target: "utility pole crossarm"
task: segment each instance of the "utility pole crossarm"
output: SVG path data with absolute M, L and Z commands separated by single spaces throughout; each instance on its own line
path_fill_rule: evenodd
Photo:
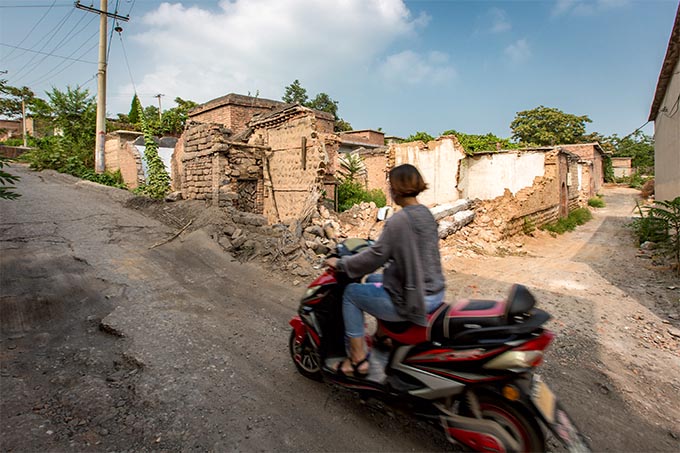
M 94 8 L 90 6 L 82 5 L 80 1 L 76 1 L 75 6 L 76 8 L 91 12 L 100 14 L 104 14 L 108 17 L 127 22 L 129 20 L 129 16 L 123 16 Z

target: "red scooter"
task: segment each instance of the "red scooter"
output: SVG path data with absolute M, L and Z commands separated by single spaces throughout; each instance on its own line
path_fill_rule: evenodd
M 364 397 L 370 396 L 407 406 L 417 415 L 440 425 L 449 441 L 479 452 L 523 452 L 546 451 L 544 427 L 550 430 L 571 452 L 590 452 L 589 447 L 551 390 L 534 371 L 542 362 L 544 352 L 555 335 L 542 327 L 551 315 L 535 307 L 535 299 L 525 286 L 513 285 L 507 300 L 461 300 L 453 304 L 444 303 L 430 315 L 427 328 L 404 322 L 379 322 L 382 331 L 391 339 L 392 347 L 387 351 L 372 347 L 369 374 L 364 378 L 341 375 L 334 371 L 336 364 L 346 356 L 342 310 L 342 294 L 347 284 L 359 281 L 349 279 L 346 274 L 328 268 L 307 287 L 296 317 L 291 318 L 290 353 L 298 372 L 312 380 L 326 380 L 357 391 Z M 355 254 L 371 244 L 369 240 L 348 239 L 338 246 L 334 257 Z

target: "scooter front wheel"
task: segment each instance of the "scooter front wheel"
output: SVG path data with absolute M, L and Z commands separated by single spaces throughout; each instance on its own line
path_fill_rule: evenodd
M 289 345 L 289 349 L 291 357 L 299 373 L 310 379 L 320 381 L 322 380 L 322 373 L 320 363 L 320 358 L 317 349 L 311 343 L 308 337 L 298 338 L 294 329 L 293 329 L 290 336 Z

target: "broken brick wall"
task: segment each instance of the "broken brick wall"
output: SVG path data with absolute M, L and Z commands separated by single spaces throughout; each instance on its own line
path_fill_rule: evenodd
M 263 209 L 262 149 L 244 144 L 236 144 L 229 142 L 229 132 L 219 124 L 194 124 L 187 128 L 181 140 L 182 144 L 176 147 L 173 156 L 173 186 L 180 190 L 184 198 L 210 201 L 215 206 L 235 208 L 242 211 L 260 214 Z
M 379 189 L 388 197 L 388 186 L 387 175 L 389 170 L 388 167 L 389 147 L 380 147 L 382 148 L 368 149 L 364 149 L 358 152 L 363 160 L 366 170 L 366 189 L 369 190 Z
M 416 166 L 428 185 L 428 189 L 419 196 L 419 201 L 423 204 L 429 206 L 453 202 L 461 198 L 458 188 L 458 170 L 461 162 L 465 157 L 465 152 L 455 136 L 443 136 L 426 144 L 421 141 L 389 145 L 388 168 L 408 163 Z
M 317 199 L 324 189 L 324 181 L 329 163 L 329 154 L 337 153 L 337 141 L 326 134 L 319 133 L 318 129 L 327 130 L 326 120 L 317 122 L 317 117 L 310 109 L 296 108 L 250 124 L 254 131 L 248 143 L 267 146 L 271 149 L 265 153 L 264 164 L 264 201 L 263 212 L 270 223 L 295 221 L 305 216 L 307 211 L 316 207 Z
M 506 187 L 501 196 L 488 200 L 481 200 L 477 202 L 476 212 L 478 213 L 473 222 L 475 233 L 479 238 L 490 242 L 527 232 L 544 224 L 556 221 L 560 216 L 561 186 L 566 190 L 563 195 L 569 211 L 579 206 L 579 197 L 578 184 L 575 178 L 577 170 L 577 165 L 575 161 L 561 158 L 558 150 L 544 153 L 544 168 L 543 175 L 538 175 L 534 177 L 532 184 L 519 190 L 515 193 Z
M 197 107 L 190 112 L 188 116 L 190 121 L 200 123 L 209 123 L 220 124 L 231 130 L 235 134 L 245 129 L 249 121 L 257 114 L 265 114 L 269 113 L 275 109 L 287 105 L 283 102 L 248 96 L 239 95 L 232 93 L 208 102 Z
M 580 144 L 560 145 L 561 148 L 580 157 L 584 164 L 589 164 L 589 177 L 584 179 L 584 186 L 588 187 L 586 194 L 589 198 L 595 196 L 600 190 L 604 182 L 604 165 L 603 156 L 599 149 L 599 145 L 592 143 L 587 144 Z
M 105 167 L 106 171 L 114 172 L 120 170 L 124 182 L 129 189 L 134 189 L 144 183 L 145 179 L 143 171 L 141 154 L 133 144 L 134 141 L 143 134 L 133 131 L 121 131 L 112 132 L 106 135 L 105 148 Z

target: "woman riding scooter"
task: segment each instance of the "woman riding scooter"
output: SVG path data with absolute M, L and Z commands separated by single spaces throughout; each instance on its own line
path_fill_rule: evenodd
M 409 321 L 422 326 L 427 326 L 426 314 L 433 312 L 442 303 L 445 292 L 445 281 L 442 273 L 436 221 L 427 207 L 419 203 L 416 197 L 428 187 L 415 166 L 404 164 L 392 169 L 389 174 L 390 194 L 395 203 L 403 208 L 387 221 L 379 239 L 371 246 L 358 254 L 341 258 L 328 258 L 325 264 L 347 274 L 351 278 L 357 278 L 370 273 L 384 265 L 382 286 L 371 283 L 355 283 L 348 285 L 344 293 L 342 306 L 345 332 L 349 345 L 348 357 L 337 365 L 337 373 L 348 376 L 366 377 L 369 367 L 367 349 L 364 343 L 364 312 L 388 322 Z

